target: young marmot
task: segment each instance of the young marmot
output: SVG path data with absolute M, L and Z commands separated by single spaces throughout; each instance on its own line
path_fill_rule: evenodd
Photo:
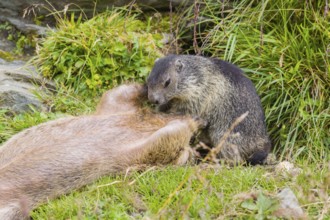
M 15 135 L 0 147 L 0 220 L 28 219 L 29 211 L 42 203 L 88 184 L 105 175 L 116 174 L 124 171 L 132 166 L 148 165 L 185 164 L 191 157 L 189 142 L 194 133 L 201 124 L 190 117 L 173 116 L 166 114 L 156 114 L 140 106 L 140 100 L 146 93 L 141 85 L 134 84 L 120 86 L 106 93 L 100 103 L 95 114 L 91 115 L 58 119 L 29 128 Z
M 245 161 L 250 164 L 261 164 L 266 159 L 271 147 L 270 141 L 266 130 L 265 119 L 259 96 L 257 94 L 253 84 L 248 78 L 244 76 L 243 71 L 234 65 L 218 59 L 199 56 L 183 55 L 170 55 L 156 61 L 147 81 L 149 100 L 157 105 L 161 111 L 188 114 L 194 117 L 199 117 L 207 122 L 208 126 L 204 130 L 204 136 L 207 136 L 209 143 L 212 147 L 217 147 L 220 143 L 223 136 L 237 118 L 247 112 L 247 117 L 235 127 L 231 134 L 220 147 L 220 151 L 217 157 L 236 162 L 241 162 Z

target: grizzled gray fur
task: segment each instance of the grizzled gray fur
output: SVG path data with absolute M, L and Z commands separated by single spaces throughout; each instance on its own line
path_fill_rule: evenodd
M 188 114 L 202 119 L 208 122 L 204 132 L 210 146 L 216 147 L 224 134 L 235 120 L 244 113 L 248 112 L 247 116 L 233 131 L 222 147 L 218 157 L 237 162 L 246 162 L 250 164 L 260 164 L 265 160 L 270 150 L 271 146 L 269 138 L 266 129 L 264 113 L 258 96 L 252 82 L 244 75 L 243 71 L 234 65 L 218 59 L 199 56 L 185 55 L 170 55 L 156 61 L 147 81 L 148 89 L 148 99 L 157 105 L 161 111 Z

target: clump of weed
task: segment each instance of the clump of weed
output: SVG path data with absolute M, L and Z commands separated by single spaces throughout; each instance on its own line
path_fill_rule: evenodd
M 1 50 L 0 51 L 0 58 L 5 60 L 8 61 L 13 61 L 14 59 L 14 58 L 11 53 Z
M 12 52 L 15 55 L 19 55 L 19 56 L 23 55 L 34 48 L 35 48 L 36 44 L 36 36 L 33 34 L 25 34 L 18 30 L 12 25 L 8 22 L 4 22 L 0 24 L 0 36 L 4 37 L 8 40 L 15 43 L 16 47 Z M 5 59 L 6 60 L 11 61 L 15 58 L 13 58 L 8 51 L 6 55 L 1 51 L 0 57 Z
M 329 14 L 329 6 L 323 1 L 286 1 L 282 0 L 270 1 L 221 1 L 220 4 L 213 1 L 205 0 L 199 1 L 200 7 L 198 17 L 202 17 L 203 21 L 198 23 L 194 36 L 199 43 L 189 51 L 199 51 L 203 54 L 209 55 L 227 60 L 240 66 L 254 82 L 261 97 L 266 114 L 269 131 L 275 148 L 280 155 L 285 158 L 306 158 L 312 161 L 318 161 L 329 157 L 330 141 L 329 135 L 330 125 L 329 89 L 330 81 L 330 66 L 329 59 L 330 55 Z M 195 16 L 193 6 L 186 15 L 189 20 Z
M 123 9 L 115 9 L 98 15 L 89 20 L 82 22 L 81 17 L 75 20 L 73 16 L 59 19 L 59 24 L 57 30 L 49 33 L 48 37 L 43 40 L 38 51 L 34 62 L 45 77 L 53 78 L 62 83 L 75 89 L 75 91 L 80 93 L 101 92 L 110 87 L 112 87 L 126 81 L 143 81 L 150 71 L 155 59 L 162 55 L 160 51 L 162 45 L 161 43 L 162 37 L 159 33 L 151 32 L 147 24 L 136 18 L 139 14 Z

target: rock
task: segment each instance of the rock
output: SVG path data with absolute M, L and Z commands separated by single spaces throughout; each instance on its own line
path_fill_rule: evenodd
M 0 1 L 0 14 L 5 16 L 14 18 L 18 16 L 22 17 L 24 15 L 32 17 L 36 14 L 39 15 L 48 15 L 55 10 L 60 11 L 66 8 L 77 11 L 83 10 L 87 17 L 92 17 L 95 12 L 102 12 L 108 8 L 128 5 L 134 2 L 144 9 L 148 9 L 153 8 L 160 10 L 169 10 L 170 6 L 170 0 L 138 0 L 134 1 L 130 0 L 103 0 L 97 1 L 97 4 L 95 6 L 95 1 L 87 0 L 72 0 L 68 1 L 48 0 L 49 1 L 41 0 L 7 0 L 5 1 Z M 173 8 L 181 5 L 190 5 L 195 1 L 191 0 L 171 0 Z
M 8 22 L 21 32 L 25 34 L 26 35 L 31 34 L 35 34 L 38 36 L 45 36 L 47 31 L 50 29 L 48 28 L 37 25 L 28 23 L 29 22 L 20 19 L 12 18 L 9 17 L 7 18 L 2 19 L 5 20 Z
M 288 175 L 292 177 L 295 177 L 301 173 L 301 169 L 294 166 L 294 164 L 287 161 L 283 161 L 279 163 L 275 166 L 275 173 L 283 175 Z
M 306 215 L 303 210 L 300 206 L 298 200 L 293 192 L 290 188 L 284 188 L 281 192 L 277 194 L 277 198 L 279 199 L 280 203 L 279 207 L 274 214 L 275 214 L 275 216 L 287 219 L 307 219 Z
M 8 39 L 9 31 L 7 30 L 6 23 L 2 23 L 2 28 L 0 30 L 0 58 L 4 58 L 5 55 L 3 53 L 11 51 L 13 51 L 16 47 L 15 43 L 9 40 Z M 1 15 L 1 11 L 0 13 Z
M 256 193 L 258 192 L 247 192 L 238 194 L 233 197 L 240 203 L 242 207 L 251 211 L 256 211 L 260 212 L 260 210 L 269 210 L 267 211 L 273 210 L 272 212 L 267 214 L 270 220 L 276 217 L 282 219 L 307 219 L 307 217 L 303 210 L 299 204 L 298 200 L 293 192 L 290 188 L 285 188 L 278 193 L 279 194 L 274 195 L 267 193 L 262 192 Z
M 46 108 L 37 98 L 33 93 L 39 87 L 40 91 L 45 91 L 45 87 L 54 91 L 55 87 L 52 83 L 46 81 L 38 74 L 34 68 L 30 66 L 26 66 L 24 62 L 17 61 L 9 63 L 2 61 L 0 63 L 0 108 L 10 109 L 9 110 L 15 113 L 20 113 L 25 112 L 31 110 L 31 107 L 36 108 L 34 109 L 42 110 Z
M 7 38 L 1 38 L 1 35 L 0 37 L 0 57 L 2 57 L 3 50 L 4 51 L 13 51 L 16 47 L 15 43 L 6 39 Z

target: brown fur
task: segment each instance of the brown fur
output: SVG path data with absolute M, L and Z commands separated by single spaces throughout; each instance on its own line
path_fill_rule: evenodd
M 151 165 L 184 164 L 190 159 L 189 141 L 199 127 L 199 123 L 189 117 L 155 114 L 141 107 L 139 100 L 145 95 L 145 90 L 141 85 L 134 84 L 130 85 L 123 85 L 104 94 L 94 115 L 64 118 L 49 122 L 30 128 L 15 135 L 0 148 L 0 220 L 26 218 L 30 210 L 42 203 L 90 183 L 102 176 L 120 173 L 132 166 L 141 165 Z

